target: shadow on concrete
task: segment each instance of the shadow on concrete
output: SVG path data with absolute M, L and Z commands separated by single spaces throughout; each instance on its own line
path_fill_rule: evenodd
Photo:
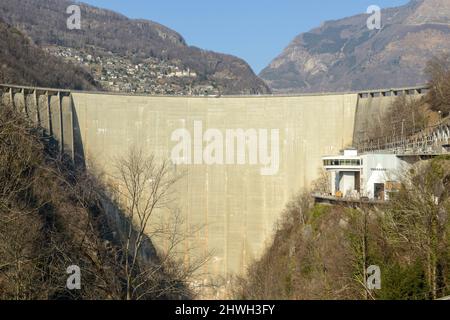
M 70 96 L 71 102 L 72 118 L 73 124 L 72 122 L 73 128 L 73 136 L 74 142 L 73 140 L 74 152 L 74 164 L 77 169 L 85 170 L 86 168 L 85 156 L 85 152 L 82 140 L 81 131 L 79 124 L 79 120 L 78 117 L 72 96 Z

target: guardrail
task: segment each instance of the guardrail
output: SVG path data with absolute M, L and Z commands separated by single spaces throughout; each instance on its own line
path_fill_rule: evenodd
M 356 147 L 360 153 L 392 153 L 400 156 L 417 155 L 438 155 L 450 153 L 450 118 L 447 118 L 438 125 L 432 126 L 420 131 L 411 134 L 407 137 L 398 136 L 392 137 L 381 137 L 356 143 Z

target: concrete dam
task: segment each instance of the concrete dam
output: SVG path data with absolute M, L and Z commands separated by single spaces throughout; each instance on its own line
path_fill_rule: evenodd
M 359 138 L 370 121 L 387 110 L 395 97 L 402 94 L 420 97 L 425 88 L 393 89 L 350 93 L 289 96 L 245 96 L 199 97 L 145 96 L 83 92 L 4 85 L 0 87 L 2 99 L 23 111 L 58 141 L 61 149 L 76 161 L 85 163 L 88 169 L 104 177 L 114 176 L 114 160 L 127 155 L 131 147 L 137 147 L 162 159 L 172 159 L 174 173 L 184 173 L 176 186 L 176 206 L 184 218 L 186 231 L 197 225 L 204 225 L 183 244 L 186 248 L 194 247 L 198 254 L 211 253 L 212 257 L 202 272 L 214 276 L 224 276 L 235 273 L 242 274 L 252 261 L 260 256 L 272 237 L 276 224 L 289 200 L 302 190 L 306 190 L 319 174 L 322 156 L 336 154 Z M 193 257 L 186 254 L 185 262 Z

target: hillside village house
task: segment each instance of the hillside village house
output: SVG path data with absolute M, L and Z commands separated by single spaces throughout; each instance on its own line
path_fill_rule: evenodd
M 389 194 L 399 189 L 399 174 L 408 164 L 399 158 L 394 154 L 365 154 L 359 155 L 356 149 L 347 149 L 340 155 L 323 157 L 323 165 L 326 171 L 330 172 L 330 192 L 333 197 L 340 198 L 359 199 L 364 198 L 370 200 L 384 201 L 389 200 Z

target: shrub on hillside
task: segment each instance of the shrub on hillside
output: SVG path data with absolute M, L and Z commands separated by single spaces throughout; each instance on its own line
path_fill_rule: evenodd
M 433 160 L 422 163 L 410 172 L 405 173 L 402 189 L 387 206 L 375 209 L 362 205 L 358 210 L 336 206 L 313 205 L 307 194 L 297 198 L 286 208 L 272 243 L 261 258 L 253 263 L 248 270 L 246 277 L 236 280 L 236 297 L 255 299 L 434 299 L 450 294 L 450 218 L 450 157 L 440 157 Z M 380 266 L 381 272 L 381 290 L 369 290 L 367 283 L 367 268 L 372 265 Z
M 153 256 L 147 261 L 137 255 L 134 271 L 142 279 L 142 270 L 151 272 L 145 282 L 140 281 L 140 287 L 133 287 L 133 297 L 127 296 L 125 262 L 131 259 L 115 235 L 120 233 L 120 229 L 108 215 L 103 205 L 107 199 L 102 185 L 87 172 L 79 172 L 56 151 L 49 138 L 44 137 L 40 129 L 35 127 L 21 114 L 12 108 L 0 103 L 0 300 L 41 299 L 165 299 L 188 297 L 192 294 L 187 285 L 186 273 L 178 274 L 172 271 L 182 269 L 168 259 L 162 264 L 161 257 Z M 69 290 L 66 285 L 69 276 L 66 271 L 72 264 L 81 268 L 81 290 Z
M 445 55 L 438 56 L 429 61 L 426 70 L 426 72 L 430 80 L 429 82 L 430 90 L 427 96 L 430 105 L 432 110 L 438 112 L 442 112 L 443 116 L 446 116 L 450 114 L 450 54 L 443 54 Z

